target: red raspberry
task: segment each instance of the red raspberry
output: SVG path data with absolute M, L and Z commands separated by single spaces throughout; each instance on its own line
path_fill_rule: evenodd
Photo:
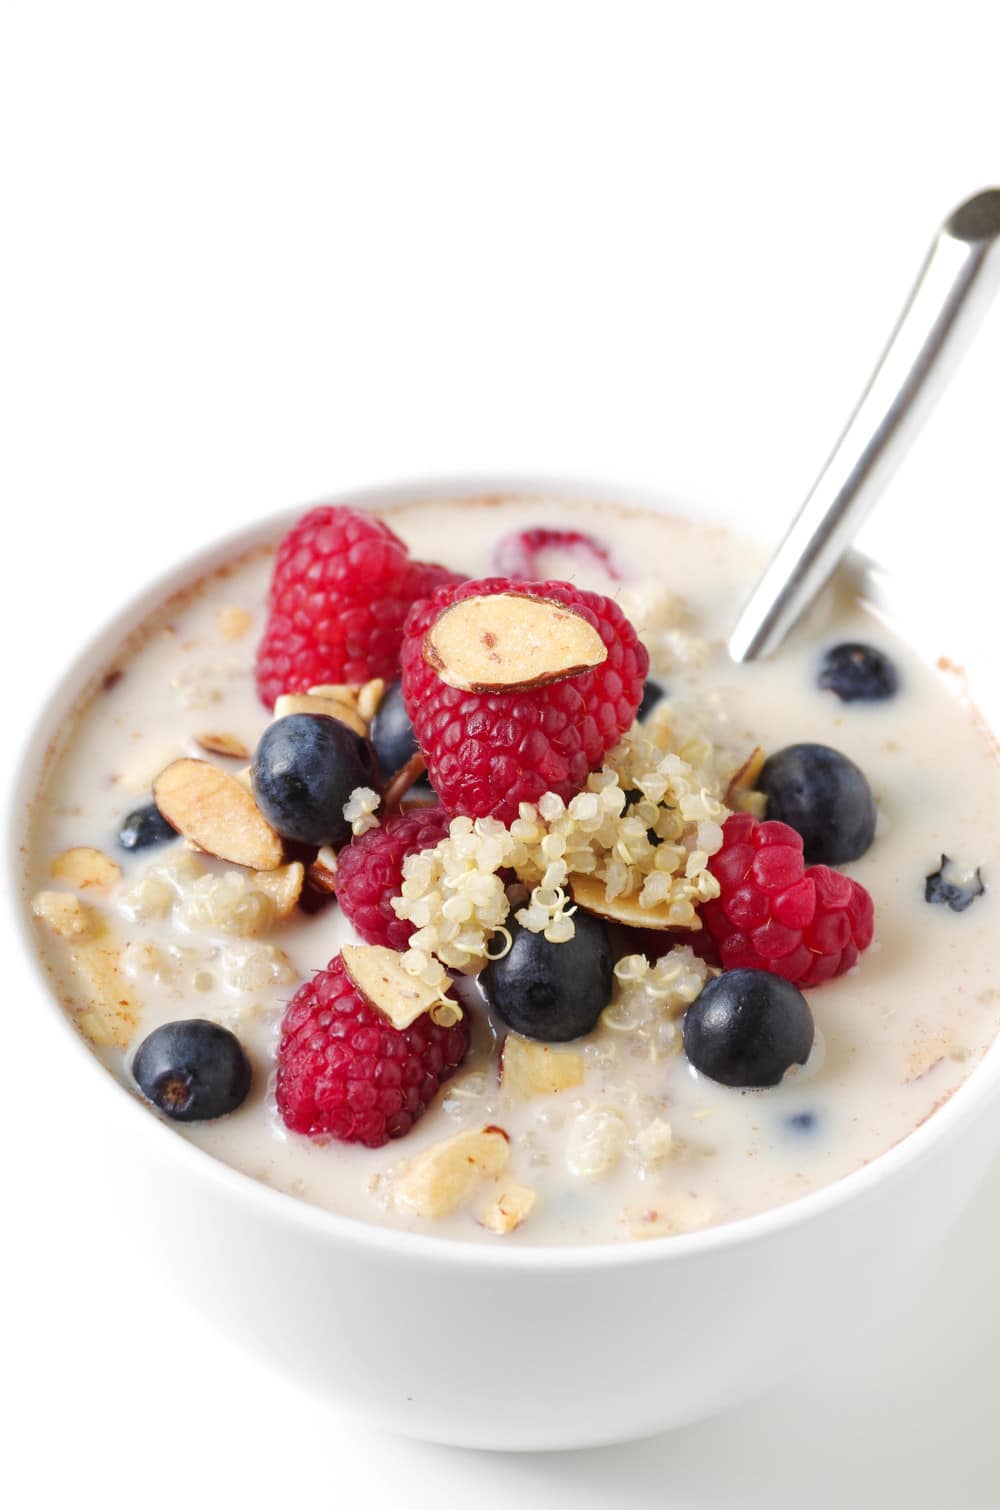
M 415 928 L 411 922 L 397 917 L 391 906 L 391 899 L 400 895 L 404 859 L 410 854 L 434 847 L 448 834 L 449 818 L 442 807 L 434 806 L 394 815 L 340 850 L 337 859 L 336 894 L 342 910 L 363 940 L 372 945 L 384 945 L 399 951 L 404 951 Z
M 339 955 L 298 990 L 286 1009 L 278 1054 L 276 1097 L 281 1118 L 290 1130 L 323 1141 L 331 1139 L 377 1147 L 408 1132 L 465 1056 L 469 1037 L 464 1019 L 450 1029 L 435 1025 L 428 1014 L 421 1015 L 407 1030 L 397 1030 L 356 990 Z
M 410 560 L 406 547 L 388 526 L 370 514 L 344 507 L 324 505 L 309 512 L 289 531 L 279 546 L 269 596 L 269 617 L 257 655 L 257 685 L 262 700 L 270 707 L 281 693 L 302 691 L 321 683 L 362 683 L 374 677 L 396 678 L 403 624 L 411 605 L 446 583 L 461 580 L 444 567 Z
M 538 527 L 506 535 L 497 542 L 494 550 L 493 563 L 498 573 L 505 576 L 535 580 L 540 574 L 535 570 L 537 558 L 546 549 L 563 550 L 580 559 L 595 562 L 613 579 L 621 580 L 607 547 L 594 537 L 579 531 Z
M 705 927 L 715 940 L 723 968 L 762 968 L 804 987 L 814 987 L 852 967 L 873 938 L 873 903 L 869 894 L 860 884 L 822 864 L 804 868 L 802 837 L 786 824 L 774 821 L 761 822 L 747 814 L 734 814 L 725 821 L 723 847 L 710 859 L 709 868 L 721 885 L 720 897 L 703 905 L 699 911 Z
M 416 605 L 407 621 L 402 653 L 404 699 L 435 790 L 449 813 L 493 817 L 507 823 L 517 817 L 519 802 L 535 803 L 546 790 L 568 799 L 583 787 L 589 774 L 632 723 L 642 695 L 649 657 L 631 624 L 613 601 L 564 582 L 493 578 L 441 589 L 430 601 Z M 511 693 L 477 693 L 456 689 L 444 683 L 423 657 L 424 634 L 447 607 L 466 598 L 507 592 L 549 599 L 568 605 L 597 629 L 608 650 L 607 659 L 597 668 L 543 686 Z

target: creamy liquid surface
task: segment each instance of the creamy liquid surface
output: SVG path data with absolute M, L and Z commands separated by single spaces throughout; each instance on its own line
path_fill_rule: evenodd
M 273 1107 L 273 1065 L 282 1008 L 296 987 L 355 936 L 336 906 L 281 924 L 257 942 L 155 920 L 136 924 L 121 913 L 115 893 L 104 905 L 121 940 L 184 951 L 172 975 L 136 969 L 133 984 L 144 1011 L 133 1046 L 155 1025 L 178 1017 L 211 1016 L 234 1028 L 252 1059 L 256 1080 L 248 1102 L 228 1119 L 174 1128 L 221 1160 L 283 1191 L 354 1218 L 462 1239 L 523 1245 L 620 1241 L 643 1232 L 682 1231 L 759 1212 L 834 1181 L 890 1148 L 925 1120 L 972 1071 L 1000 1024 L 995 897 L 989 890 L 962 914 L 924 902 L 924 879 L 946 853 L 963 866 L 990 865 L 1000 850 L 1000 770 L 988 741 L 946 676 L 922 663 L 895 634 L 846 597 L 828 597 L 767 664 L 734 667 L 721 644 L 762 560 L 723 531 L 640 511 L 538 499 L 488 503 L 420 502 L 381 511 L 418 557 L 441 560 L 471 576 L 489 575 L 492 544 L 503 533 L 536 525 L 586 530 L 608 543 L 625 571 L 639 579 L 659 578 L 685 605 L 681 631 L 660 646 L 674 663 L 653 672 L 680 703 L 705 705 L 734 747 L 775 749 L 804 740 L 831 744 L 860 764 L 874 789 L 881 818 L 870 852 L 844 869 L 868 888 L 876 904 L 876 941 L 853 972 L 808 993 L 818 1035 L 809 1063 L 766 1092 L 735 1092 L 697 1075 L 680 1052 L 650 1062 L 604 1027 L 574 1047 L 587 1048 L 587 1078 L 581 1088 L 517 1103 L 496 1084 L 496 1034 L 479 1008 L 469 1058 L 411 1134 L 379 1150 L 310 1142 L 285 1132 Z M 136 648 L 108 669 L 123 673 L 84 708 L 52 762 L 36 807 L 25 896 L 53 887 L 50 858 L 72 845 L 95 845 L 115 857 L 125 873 L 120 893 L 167 852 L 161 848 L 124 856 L 114 842 L 121 819 L 148 797 L 150 780 L 170 759 L 199 752 L 193 738 L 208 731 L 236 733 L 251 750 L 269 720 L 253 686 L 253 661 L 272 558 L 261 551 L 167 605 Z M 520 1230 L 499 1238 L 478 1225 L 476 1201 L 434 1224 L 397 1209 L 387 1198 L 392 1172 L 423 1148 L 459 1130 L 500 1123 L 511 1135 L 511 1177 L 538 1192 L 538 1204 Z M 633 1133 L 655 1118 L 670 1122 L 673 1151 L 655 1167 L 643 1166 L 627 1145 L 612 1170 L 596 1178 L 571 1172 L 566 1155 L 574 1122 L 602 1106 L 621 1111 Z M 884 648 L 900 670 L 902 689 L 887 703 L 846 705 L 815 687 L 816 662 L 824 646 L 855 638 Z M 232 988 L 233 959 L 260 943 L 284 951 L 295 977 L 248 992 Z M 617 586 L 580 558 L 554 555 L 545 561 L 546 573 L 614 594 Z M 59 993 L 73 1010 L 64 943 L 39 929 L 40 946 Z M 221 637 L 216 614 L 230 606 L 247 610 L 253 626 L 237 641 Z M 125 1085 L 131 1051 L 102 1050 L 99 1056 Z

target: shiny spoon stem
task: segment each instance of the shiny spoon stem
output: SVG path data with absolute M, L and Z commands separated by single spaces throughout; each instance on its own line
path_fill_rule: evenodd
M 961 204 L 941 226 L 910 297 L 871 380 L 818 479 L 741 614 L 727 645 L 735 661 L 752 660 L 772 653 L 829 578 L 902 459 L 961 358 L 1000 283 L 1000 189 L 988 189 Z

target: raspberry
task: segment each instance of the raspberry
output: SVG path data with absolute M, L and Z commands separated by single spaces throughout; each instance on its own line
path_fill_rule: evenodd
M 802 987 L 813 987 L 850 969 L 873 939 L 873 902 L 862 885 L 823 864 L 805 868 L 802 837 L 788 825 L 775 821 L 761 822 L 746 814 L 734 814 L 725 821 L 723 847 L 710 859 L 709 868 L 721 885 L 720 897 L 701 906 L 700 915 L 716 946 L 724 969 L 748 968 L 768 970 Z
M 412 605 L 444 584 L 461 580 L 444 567 L 410 560 L 406 547 L 386 524 L 367 513 L 340 506 L 323 506 L 310 511 L 287 533 L 279 547 L 269 595 L 269 616 L 257 656 L 257 685 L 262 700 L 270 707 L 281 693 L 300 692 L 321 683 L 363 683 L 377 676 L 390 681 L 397 676 L 404 618 Z
M 525 531 L 508 534 L 500 539 L 494 549 L 493 563 L 498 573 L 506 576 L 537 580 L 536 562 L 539 555 L 547 549 L 561 549 L 582 560 L 594 562 L 614 580 L 620 580 L 620 575 L 614 566 L 608 548 L 592 536 L 575 530 L 561 530 L 537 527 Z
M 520 802 L 534 803 L 548 790 L 569 800 L 631 724 L 641 700 L 649 656 L 631 624 L 612 600 L 559 581 L 535 582 L 520 579 L 493 578 L 440 589 L 431 600 L 416 605 L 408 618 L 402 651 L 403 695 L 434 788 L 448 812 L 475 817 L 492 816 L 507 824 L 517 817 Z M 474 693 L 447 686 L 422 655 L 424 635 L 446 608 L 468 597 L 510 592 L 557 601 L 579 613 L 597 630 L 608 650 L 607 659 L 595 668 L 546 685 L 515 692 Z
M 424 1112 L 442 1083 L 450 1077 L 465 1056 L 469 1037 L 464 1020 L 449 1028 L 435 1025 L 426 1012 L 403 1031 L 397 1030 L 356 990 L 339 955 L 296 992 L 285 1013 L 278 1055 L 276 1098 L 281 1118 L 290 1130 L 324 1141 L 332 1139 L 378 1147 L 407 1133 Z
M 449 819 L 443 808 L 435 806 L 395 815 L 341 849 L 337 859 L 336 894 L 342 910 L 363 940 L 371 945 L 384 945 L 399 951 L 405 950 L 415 927 L 412 922 L 397 917 L 391 906 L 391 899 L 400 895 L 404 859 L 410 854 L 433 848 L 448 834 Z

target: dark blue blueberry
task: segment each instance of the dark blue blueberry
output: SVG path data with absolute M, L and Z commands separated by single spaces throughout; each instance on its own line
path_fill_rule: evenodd
M 542 934 L 532 933 L 513 921 L 508 923 L 513 945 L 505 956 L 489 963 L 479 978 L 488 1004 L 508 1026 L 526 1037 L 552 1042 L 568 1041 L 591 1031 L 611 997 L 614 960 L 607 927 L 603 921 L 578 909 L 574 916 L 575 932 L 573 938 L 563 943 L 549 943 Z
M 405 707 L 400 682 L 396 681 L 386 688 L 371 724 L 369 736 L 383 774 L 387 779 L 403 768 L 419 749 L 411 721 Z M 430 789 L 428 779 L 424 776 L 413 788 L 415 793 Z
M 816 1114 L 810 1111 L 805 1111 L 787 1116 L 784 1120 L 786 1125 L 795 1132 L 812 1132 L 817 1122 Z
M 254 792 L 260 810 L 283 838 L 309 845 L 339 845 L 351 838 L 351 828 L 343 816 L 343 807 L 356 787 L 379 787 L 377 763 L 370 743 L 331 716 L 299 712 L 277 720 L 268 727 L 257 746 L 250 773 Z
M 805 997 L 792 983 L 766 971 L 738 968 L 710 980 L 683 1018 L 683 1042 L 688 1059 L 701 1073 L 724 1085 L 741 1088 L 762 1088 L 778 1084 L 792 1064 L 806 1062 L 814 1039 L 813 1017 Z
M 828 649 L 822 657 L 818 678 L 819 688 L 833 692 L 845 703 L 857 701 L 883 701 L 895 695 L 899 686 L 899 675 L 893 662 L 884 652 L 875 647 L 859 642 L 845 642 Z
M 757 787 L 767 798 L 766 818 L 786 823 L 803 835 L 805 862 L 837 865 L 858 858 L 866 852 L 874 838 L 877 814 L 873 793 L 864 774 L 852 761 L 836 750 L 821 744 L 803 743 L 780 750 L 766 761 L 757 780 Z
M 663 686 L 652 679 L 647 679 L 645 683 L 642 698 L 638 708 L 636 716 L 639 721 L 644 721 L 652 711 L 657 704 L 666 694 L 666 690 Z
M 128 851 L 143 849 L 175 839 L 177 831 L 160 812 L 154 803 L 151 802 L 130 812 L 121 825 L 118 835 L 118 845 Z
M 217 1118 L 232 1112 L 242 1104 L 249 1092 L 252 1076 L 251 1067 L 238 1039 L 229 1031 L 207 1020 L 193 1019 L 170 1022 L 156 1029 L 143 1040 L 133 1060 L 132 1073 L 137 1085 L 145 1097 L 174 1121 L 197 1121 Z
M 948 856 L 942 854 L 940 869 L 925 878 L 925 901 L 932 904 L 946 905 L 957 913 L 963 911 L 985 892 L 986 888 L 979 867 L 970 875 L 955 877 L 954 864 Z

